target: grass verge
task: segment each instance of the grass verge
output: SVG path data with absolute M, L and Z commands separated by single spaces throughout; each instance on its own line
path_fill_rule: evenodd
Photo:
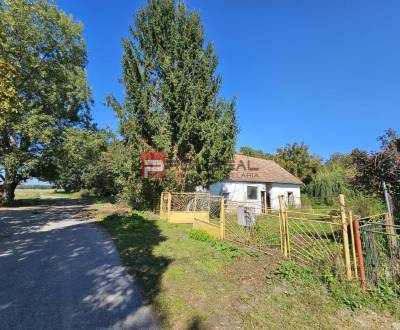
M 143 295 L 159 316 L 164 328 L 175 329 L 266 329 L 297 328 L 346 329 L 392 327 L 396 313 L 377 302 L 360 306 L 352 306 L 351 300 L 345 302 L 346 288 L 339 292 L 334 284 L 322 281 L 320 275 L 299 270 L 290 264 L 280 263 L 278 256 L 268 256 L 251 252 L 225 242 L 217 241 L 202 232 L 192 230 L 190 225 L 167 224 L 146 213 L 134 212 L 128 215 L 108 215 L 100 223 L 111 235 L 118 246 L 123 262 L 142 287 Z

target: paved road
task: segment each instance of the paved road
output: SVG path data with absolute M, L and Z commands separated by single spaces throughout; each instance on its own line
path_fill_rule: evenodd
M 47 206 L 38 206 L 26 208 L 0 209 L 0 329 L 156 329 L 157 324 L 148 306 L 144 306 L 139 292 L 132 279 L 121 265 L 115 246 L 107 234 L 90 221 L 83 219 L 81 213 L 86 206 L 79 201 L 61 200 L 49 201 Z

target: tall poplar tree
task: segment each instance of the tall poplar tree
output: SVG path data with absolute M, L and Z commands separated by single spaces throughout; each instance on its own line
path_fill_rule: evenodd
M 123 103 L 119 105 L 113 97 L 108 100 L 120 119 L 120 132 L 123 137 L 125 148 L 126 166 L 125 171 L 126 191 L 134 202 L 140 203 L 147 202 L 152 203 L 156 200 L 161 189 L 192 190 L 197 185 L 205 186 L 226 176 L 228 169 L 228 163 L 233 156 L 237 131 L 234 101 L 227 101 L 218 95 L 221 85 L 221 78 L 216 72 L 218 61 L 213 45 L 206 40 L 199 16 L 196 12 L 189 11 L 184 3 L 177 4 L 172 0 L 150 0 L 147 5 L 136 14 L 134 26 L 129 26 L 130 37 L 123 41 L 123 81 L 126 96 Z M 167 153 L 170 164 L 167 178 L 163 180 L 147 180 L 140 177 L 140 153 L 149 150 L 163 151 Z

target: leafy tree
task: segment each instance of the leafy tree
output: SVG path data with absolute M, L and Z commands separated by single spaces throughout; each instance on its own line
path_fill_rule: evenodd
M 310 154 L 308 146 L 303 143 L 295 143 L 291 144 L 287 144 L 286 147 L 278 148 L 276 154 L 265 153 L 261 150 L 257 150 L 247 146 L 240 148 L 240 153 L 244 155 L 265 159 L 270 159 L 276 161 L 281 166 L 291 173 L 299 178 L 306 184 L 310 183 L 313 176 L 317 173 L 318 169 L 322 166 L 320 157 Z
M 328 165 L 338 165 L 346 169 L 350 169 L 353 168 L 353 159 L 351 153 L 347 153 L 334 152 L 336 153 L 332 154 L 326 163 Z
M 313 175 L 315 175 L 321 166 L 321 158 L 317 156 L 310 154 L 308 146 L 303 143 L 294 143 L 292 144 L 288 144 L 282 148 L 278 148 L 275 157 L 275 161 L 284 168 L 288 171 L 302 180 L 306 185 L 311 182 Z
M 181 190 L 191 190 L 197 185 L 206 185 L 226 177 L 229 161 L 233 156 L 237 127 L 233 102 L 229 102 L 218 96 L 222 78 L 215 73 L 218 61 L 214 48 L 211 43 L 205 43 L 204 30 L 197 13 L 189 11 L 183 3 L 176 5 L 173 0 L 150 0 L 147 5 L 136 14 L 134 26 L 129 27 L 130 37 L 123 41 L 123 80 L 126 97 L 123 104 L 118 104 L 115 99 L 109 97 L 109 102 L 119 117 L 120 123 L 120 132 L 123 137 L 124 149 L 128 169 L 124 171 L 125 181 L 125 191 L 129 190 L 129 199 L 143 207 L 146 202 L 154 205 L 160 191 L 165 188 Z M 140 153 L 149 150 L 166 151 L 170 164 L 166 180 L 143 180 L 140 176 Z
M 0 78 L 1 76 L 0 85 L 0 115 L 5 115 L 10 113 L 17 112 L 21 106 L 21 104 L 18 93 L 13 83 L 14 78 L 15 80 L 16 71 L 14 68 L 3 60 L 0 59 Z
M 352 151 L 353 162 L 356 168 L 356 174 L 353 180 L 353 184 L 358 188 L 369 194 L 382 195 L 382 181 L 386 182 L 389 192 L 394 196 L 397 201 L 400 200 L 400 153 L 398 149 L 399 138 L 395 131 L 390 129 L 385 132 L 385 134 L 377 139 L 381 142 L 381 151 L 370 153 L 356 149 Z
M 269 153 L 266 153 L 261 150 L 254 149 L 248 146 L 245 146 L 241 147 L 239 152 L 243 155 L 248 156 L 264 159 L 272 160 L 274 159 L 274 155 Z
M 329 205 L 333 205 L 337 200 L 338 195 L 341 194 L 349 195 L 349 191 L 350 191 L 346 175 L 346 169 L 336 164 L 334 165 L 327 165 L 320 167 L 316 174 L 312 177 L 312 181 L 308 184 L 307 188 L 307 192 L 321 203 Z
M 90 91 L 87 84 L 85 71 L 86 59 L 86 51 L 82 36 L 82 25 L 74 23 L 71 17 L 58 10 L 55 5 L 44 0 L 0 0 L 0 60 L 2 72 L 8 70 L 8 77 L 2 82 L 8 96 L 1 111 L 0 124 L 0 177 L 3 193 L 3 202 L 12 204 L 15 189 L 20 182 L 35 174 L 47 175 L 39 169 L 43 159 L 59 141 L 62 132 L 68 127 L 89 122 Z
M 121 190 L 122 186 L 117 180 L 120 173 L 117 160 L 120 155 L 119 143 L 115 142 L 107 145 L 107 150 L 102 152 L 98 158 L 98 160 L 88 166 L 87 174 L 84 177 L 85 184 L 87 188 L 93 191 L 95 195 L 102 196 L 110 196 L 117 195 Z
M 54 184 L 68 192 L 75 192 L 85 188 L 94 188 L 99 181 L 105 182 L 109 180 L 106 170 L 106 164 L 101 164 L 103 160 L 104 154 L 107 150 L 109 143 L 110 133 L 103 130 L 98 131 L 86 129 L 68 128 L 62 136 L 63 143 L 59 145 L 58 156 L 53 161 L 56 165 Z M 99 178 L 102 174 L 105 178 Z

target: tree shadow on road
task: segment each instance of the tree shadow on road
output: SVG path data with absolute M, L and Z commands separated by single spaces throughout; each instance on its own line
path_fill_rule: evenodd
M 167 239 L 161 232 L 156 221 L 149 220 L 137 212 L 130 215 L 110 215 L 103 220 L 101 224 L 110 234 L 114 240 L 118 248 L 124 264 L 137 281 L 141 288 L 146 303 L 156 305 L 156 297 L 160 290 L 162 273 L 163 274 L 172 260 L 168 258 L 154 255 L 153 253 L 154 247 Z M 165 315 L 159 315 L 161 323 L 165 323 Z
M 68 318 L 69 325 L 65 328 L 154 328 L 146 306 L 141 299 L 141 294 L 126 273 L 125 268 L 121 266 L 113 243 L 105 232 L 96 227 L 93 223 L 82 218 L 82 212 L 87 205 L 78 200 L 57 200 L 51 207 L 13 208 L 3 209 L 0 213 L 0 267 L 3 275 L 0 284 L 0 323 L 7 328 L 40 328 L 59 327 Z M 147 233 L 154 238 L 148 242 L 155 245 L 162 240 L 158 231 L 144 225 L 142 233 Z M 124 228 L 125 221 L 112 221 L 116 228 Z M 150 272 L 155 291 L 158 278 Z M 151 261 L 151 247 L 148 247 L 149 257 Z M 162 268 L 158 267 L 157 271 L 161 274 Z M 119 235 L 117 230 L 116 237 L 126 238 Z

